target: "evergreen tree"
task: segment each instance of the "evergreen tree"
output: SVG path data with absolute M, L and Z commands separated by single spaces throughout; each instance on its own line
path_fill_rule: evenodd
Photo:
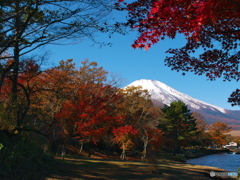
M 164 132 L 166 136 L 172 139 L 173 145 L 173 155 L 175 156 L 178 151 L 179 151 L 180 145 L 180 141 L 185 141 L 185 142 L 197 133 L 196 123 L 196 119 L 192 117 L 192 112 L 188 109 L 186 104 L 181 101 L 173 101 L 170 105 L 170 106 L 165 105 L 162 109 L 163 115 L 162 121 L 160 123 L 159 128 Z

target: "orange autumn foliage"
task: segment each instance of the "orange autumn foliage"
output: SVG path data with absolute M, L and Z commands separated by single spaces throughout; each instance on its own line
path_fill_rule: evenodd
M 226 138 L 226 133 L 230 132 L 231 131 L 231 127 L 229 127 L 226 123 L 218 121 L 216 123 L 212 124 L 209 128 L 209 133 L 210 133 L 215 144 L 219 145 L 223 145 L 227 143 Z

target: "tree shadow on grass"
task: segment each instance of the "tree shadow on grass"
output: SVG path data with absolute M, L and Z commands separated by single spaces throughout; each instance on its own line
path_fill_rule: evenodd
M 65 158 L 64 162 L 59 160 L 58 166 L 53 169 L 51 178 L 47 178 L 50 179 L 77 179 L 142 179 L 155 178 L 159 178 L 159 174 L 150 174 L 147 168 L 146 164 L 139 162 L 131 161 L 109 160 L 85 158 Z
M 70 157 L 63 160 L 65 161 L 58 160 L 58 165 L 53 169 L 51 178 L 47 178 L 47 180 L 57 179 L 76 180 L 81 179 L 86 180 L 91 179 L 106 180 L 126 180 L 138 180 L 142 179 L 155 180 L 193 180 L 191 179 L 198 180 L 217 179 L 215 178 L 211 178 L 209 174 L 211 169 L 201 166 L 195 166 L 182 163 L 177 163 L 169 161 L 162 163 L 159 161 L 157 173 L 153 174 L 150 173 L 149 167 L 147 162 L 131 161 L 126 161 L 106 159 L 79 158 L 76 157 L 72 158 Z

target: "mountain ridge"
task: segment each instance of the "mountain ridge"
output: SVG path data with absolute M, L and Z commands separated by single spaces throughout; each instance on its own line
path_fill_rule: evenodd
M 188 106 L 190 110 L 198 112 L 203 115 L 208 123 L 213 123 L 219 120 L 227 123 L 233 127 L 235 129 L 240 129 L 240 110 L 230 110 L 219 107 L 205 102 L 192 97 L 188 95 L 176 90 L 165 84 L 159 81 L 155 80 L 144 79 L 140 79 L 133 82 L 126 86 L 141 86 L 143 90 L 144 89 L 147 89 L 154 103 L 164 105 L 162 104 L 170 105 L 171 102 L 177 100 L 183 101 L 184 103 L 188 105 Z

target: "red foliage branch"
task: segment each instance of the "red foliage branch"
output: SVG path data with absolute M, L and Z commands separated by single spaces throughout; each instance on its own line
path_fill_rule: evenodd
M 197 75 L 205 75 L 208 79 L 213 80 L 217 78 L 223 78 L 224 81 L 236 80 L 236 81 L 240 80 L 239 64 L 240 50 L 239 52 L 240 38 L 240 2 L 233 0 L 210 0 L 204 1 L 198 0 L 194 1 L 190 0 L 136 0 L 128 4 L 127 2 L 119 1 L 116 7 L 119 10 L 127 10 L 129 15 L 126 25 L 138 31 L 139 36 L 133 44 L 133 48 L 143 48 L 147 50 L 154 44 L 166 38 L 175 38 L 177 34 L 182 34 L 186 40 L 185 46 L 176 49 L 171 48 L 166 52 L 172 55 L 165 59 L 165 65 L 169 67 L 173 70 L 187 72 L 192 72 Z M 239 104 L 237 99 L 229 99 L 233 101 L 232 105 Z
M 96 143 L 102 136 L 110 131 L 109 129 L 113 128 L 116 123 L 123 117 L 119 116 L 116 116 L 112 111 L 114 107 L 114 103 L 118 100 L 118 96 L 115 94 L 111 94 L 115 90 L 110 86 L 103 86 L 96 89 L 92 87 L 90 89 L 90 85 L 84 85 L 79 88 L 78 94 L 78 98 L 76 101 L 72 100 L 68 102 L 63 104 L 61 111 L 54 116 L 58 121 L 60 125 L 63 129 L 67 129 L 66 133 L 73 133 L 75 137 L 82 141 L 87 140 L 91 140 Z

